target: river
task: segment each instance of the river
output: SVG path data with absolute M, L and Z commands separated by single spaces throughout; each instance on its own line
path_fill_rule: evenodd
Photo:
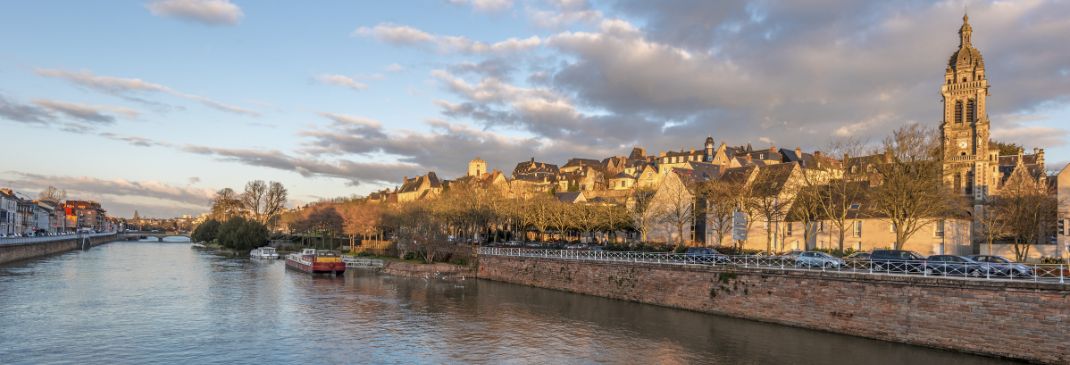
M 404 278 L 351 270 L 343 278 L 315 277 L 285 269 L 282 262 L 260 262 L 222 257 L 191 249 L 188 243 L 116 242 L 92 248 L 0 267 L 0 364 L 258 364 L 445 363 L 566 364 L 570 363 L 851 364 L 1005 364 L 1001 360 L 659 307 L 481 280 L 454 282 Z

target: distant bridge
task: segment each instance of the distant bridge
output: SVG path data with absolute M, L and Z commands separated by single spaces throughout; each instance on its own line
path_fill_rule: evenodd
M 160 241 L 167 237 L 182 237 L 190 239 L 191 238 L 188 232 L 172 231 L 129 231 L 120 233 L 119 235 L 127 240 L 133 240 L 146 239 L 150 237 L 153 237 Z

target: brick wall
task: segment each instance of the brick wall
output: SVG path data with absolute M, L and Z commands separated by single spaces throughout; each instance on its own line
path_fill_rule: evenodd
M 858 277 L 851 274 L 795 271 L 763 272 L 741 268 L 674 267 L 660 265 L 588 263 L 558 260 L 481 256 L 479 262 L 478 277 L 487 279 L 691 310 L 904 343 L 1048 363 L 1070 363 L 1070 292 L 1056 284 L 983 282 L 915 277 Z

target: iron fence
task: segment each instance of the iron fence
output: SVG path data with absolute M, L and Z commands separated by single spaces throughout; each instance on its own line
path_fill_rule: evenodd
M 26 244 L 41 243 L 73 239 L 92 238 L 113 235 L 117 234 L 114 232 L 103 232 L 101 233 L 89 233 L 69 234 L 52 236 L 32 237 L 0 238 L 0 245 L 17 245 Z
M 738 255 L 734 256 L 673 253 L 617 251 L 540 249 L 527 248 L 479 247 L 479 255 L 493 256 L 524 257 L 565 260 L 616 263 L 637 263 L 671 265 L 727 266 L 779 271 L 794 270 L 833 272 L 856 275 L 907 275 L 966 280 L 990 280 L 1027 281 L 1068 284 L 1067 279 L 1070 275 L 1070 266 L 1061 264 L 995 263 L 961 262 L 934 262 L 922 260 L 907 261 L 899 260 L 847 260 L 836 258 L 800 258 L 789 256 Z

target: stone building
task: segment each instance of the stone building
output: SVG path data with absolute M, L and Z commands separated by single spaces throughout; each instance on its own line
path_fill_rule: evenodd
M 1024 170 L 1034 179 L 1040 180 L 1045 179 L 1043 149 L 1036 149 L 1033 154 L 1001 155 L 998 147 L 990 139 L 990 122 L 987 110 L 987 98 L 990 86 L 986 77 L 984 60 L 979 50 L 972 45 L 972 28 L 965 15 L 959 31 L 960 47 L 951 56 L 946 67 L 944 81 L 941 87 L 941 94 L 943 98 L 943 120 L 940 126 L 941 133 L 945 183 L 954 191 L 968 197 L 973 203 L 975 217 L 983 213 L 983 206 L 987 197 L 999 193 L 999 189 L 1016 170 Z

